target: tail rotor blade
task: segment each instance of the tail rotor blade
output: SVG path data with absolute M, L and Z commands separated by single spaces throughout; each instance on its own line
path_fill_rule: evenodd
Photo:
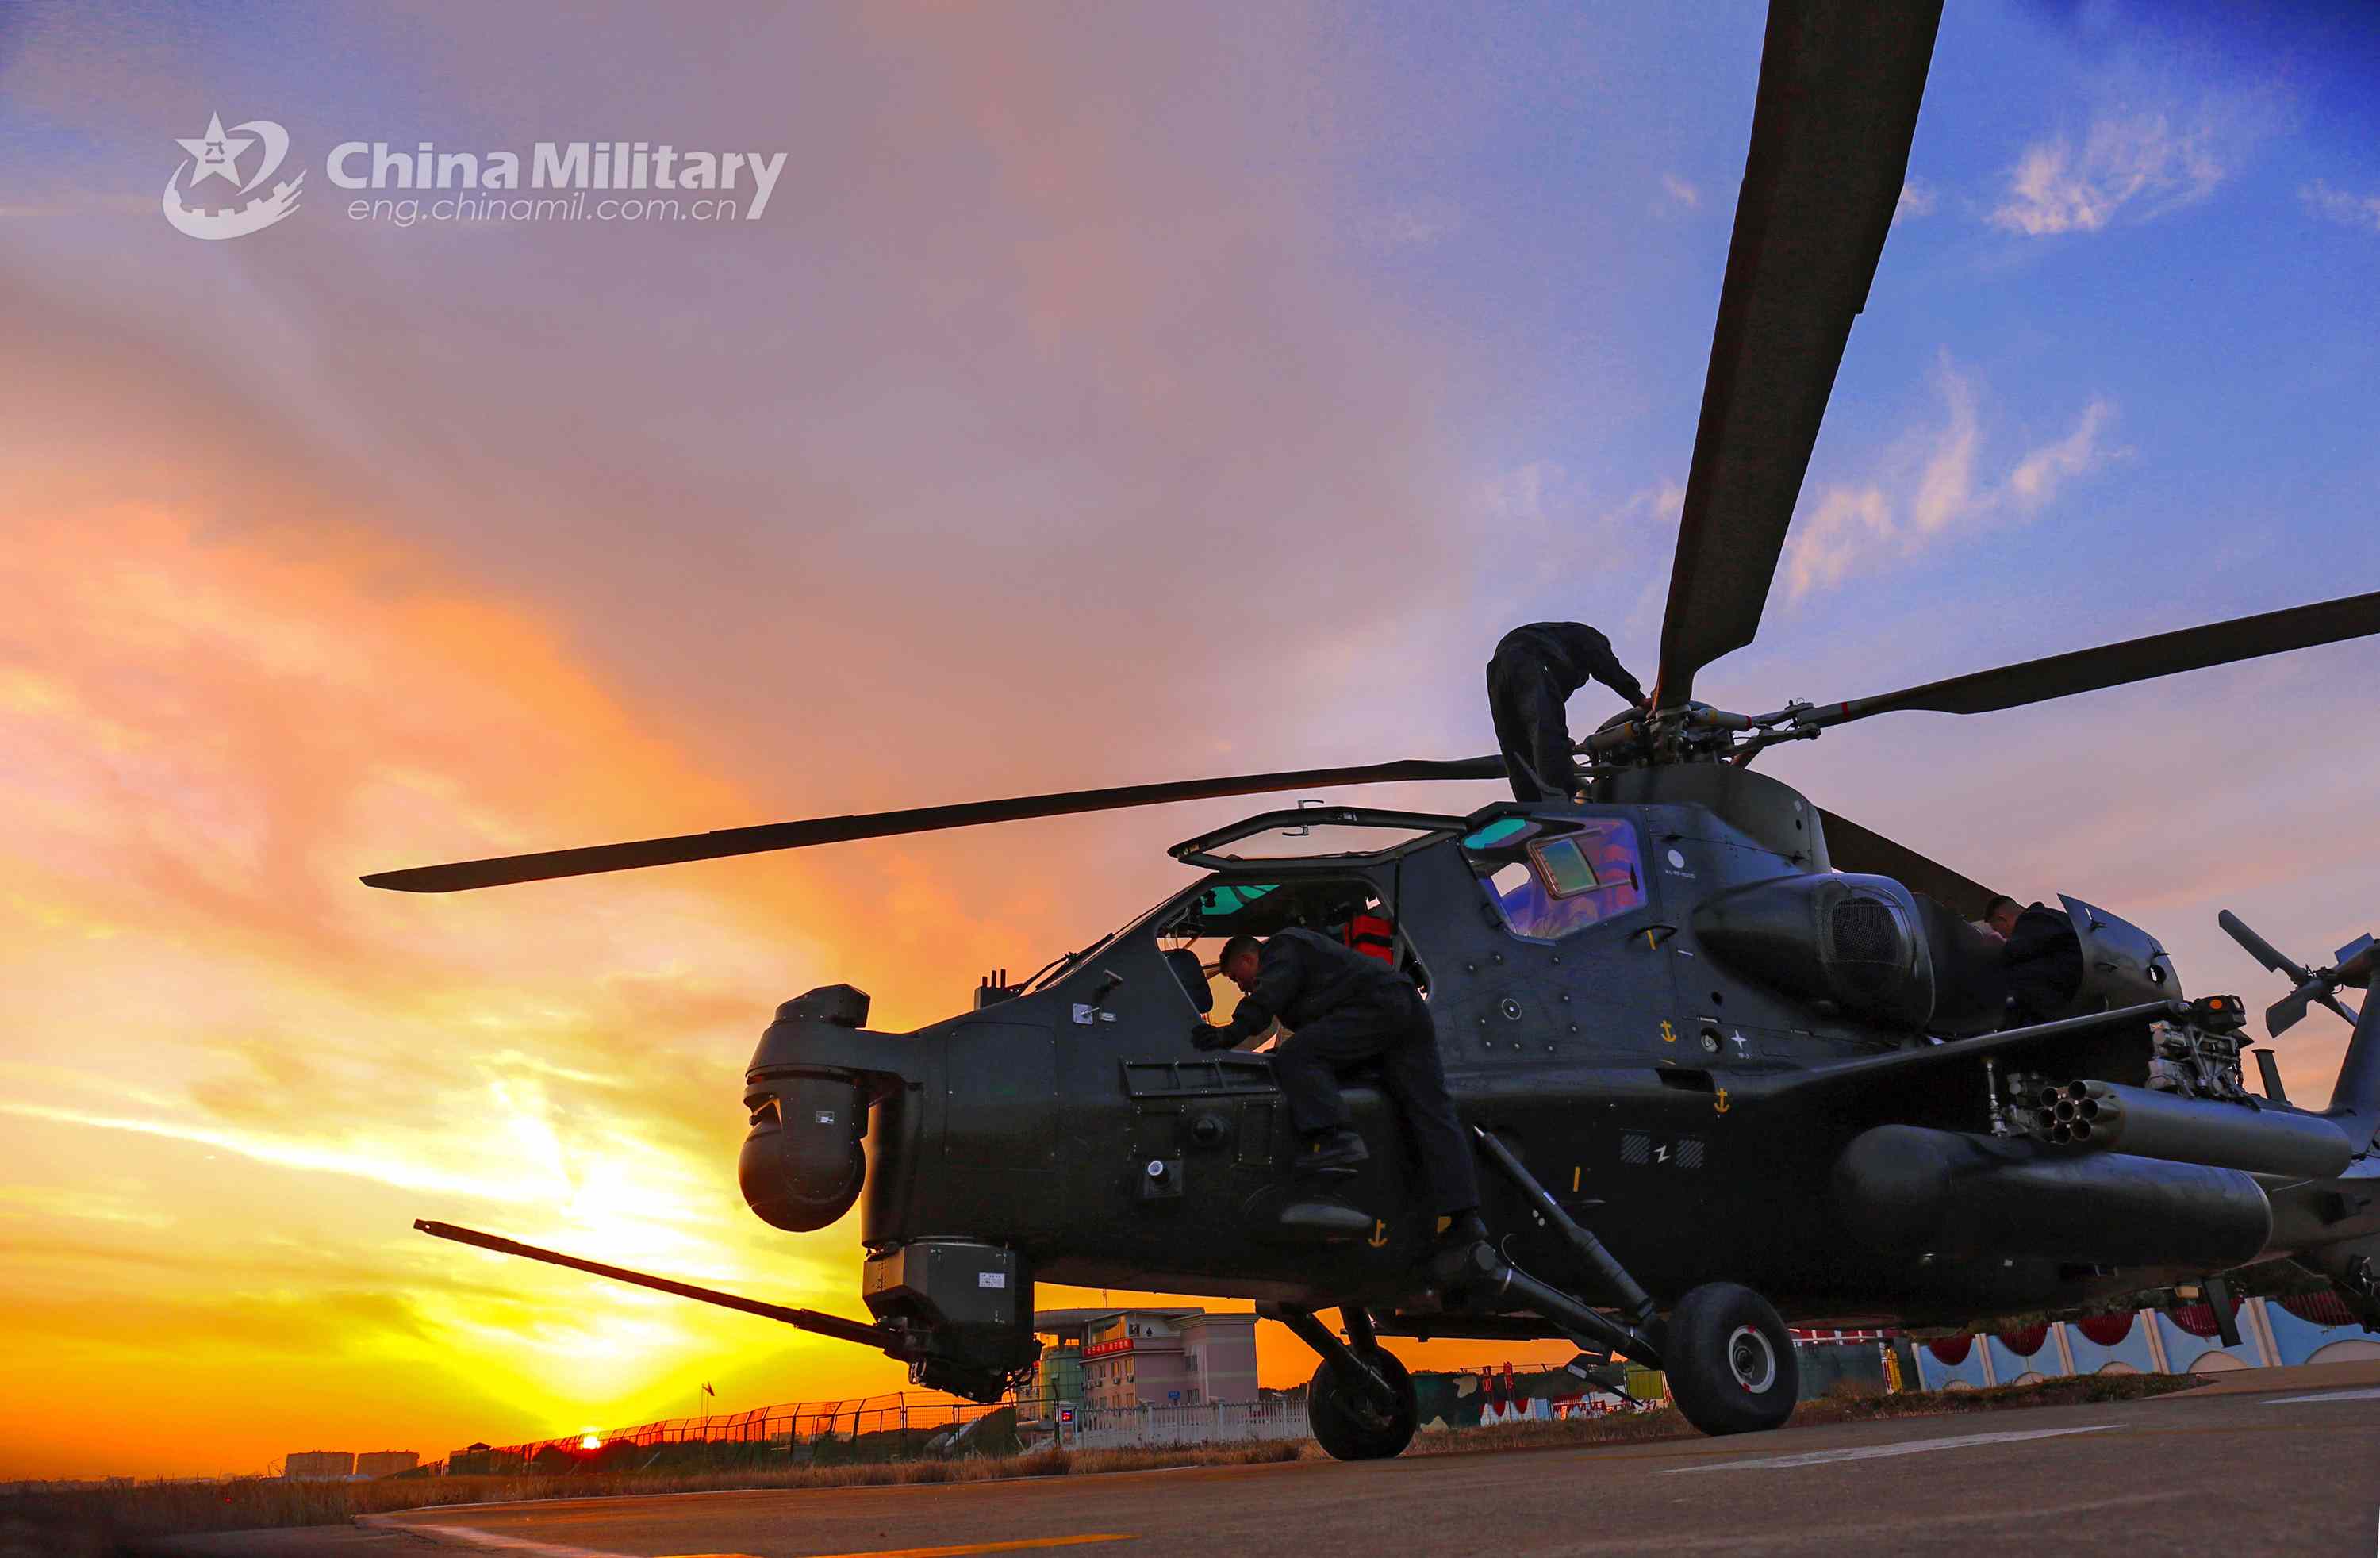
M 2267 970 L 2282 972 L 2301 984 L 2312 977 L 2307 969 L 2285 956 L 2228 909 L 2218 912 L 2218 926 Z

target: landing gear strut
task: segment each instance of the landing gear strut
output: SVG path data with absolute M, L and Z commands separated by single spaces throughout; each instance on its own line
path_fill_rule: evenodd
M 1349 1340 L 1342 1341 L 1306 1309 L 1284 1306 L 1261 1310 L 1281 1321 L 1322 1357 L 1308 1394 L 1309 1426 L 1318 1442 L 1334 1458 L 1350 1461 L 1394 1457 L 1409 1444 L 1417 1426 L 1417 1396 L 1408 1369 L 1378 1344 L 1367 1312 L 1351 1304 L 1340 1309 Z
M 1519 1187 L 1543 1219 L 1561 1233 L 1608 1290 L 1621 1300 L 1623 1319 L 1612 1317 L 1512 1265 L 1492 1247 L 1482 1245 L 1470 1251 L 1463 1268 L 1447 1273 L 1474 1306 L 1519 1306 L 1554 1322 L 1583 1345 L 1597 1342 L 1609 1351 L 1667 1371 L 1672 1402 L 1692 1425 L 1707 1435 L 1762 1430 L 1782 1427 L 1798 1401 L 1798 1369 L 1790 1333 L 1772 1306 L 1750 1289 L 1730 1283 L 1710 1283 L 1685 1293 L 1664 1321 L 1655 1319 L 1655 1302 L 1592 1234 L 1569 1216 L 1497 1136 L 1475 1126 L 1475 1133 L 1490 1158 Z

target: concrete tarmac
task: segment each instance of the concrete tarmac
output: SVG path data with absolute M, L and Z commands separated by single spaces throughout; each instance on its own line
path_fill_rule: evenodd
M 2380 1371 L 2295 1381 L 2288 1369 L 2155 1400 L 1824 1427 L 1748 1437 L 1426 1456 L 1350 1465 L 1318 1461 L 990 1483 L 650 1496 L 425 1509 L 375 1520 L 369 1552 L 475 1552 L 534 1558 L 952 1558 L 995 1552 L 1149 1558 L 1258 1553 L 1334 1558 L 1414 1553 L 1992 1554 L 2110 1553 L 2368 1555 L 2380 1544 Z

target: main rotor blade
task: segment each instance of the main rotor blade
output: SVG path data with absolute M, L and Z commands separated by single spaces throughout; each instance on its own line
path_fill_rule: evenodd
M 392 870 L 361 877 L 366 885 L 409 893 L 443 893 L 1020 820 L 1335 785 L 1501 778 L 1507 773 L 1500 756 L 1450 761 L 1421 760 L 1118 786 L 742 827 L 697 834 Z
M 1796 721 L 1803 725 L 1830 726 L 1884 712 L 1916 710 L 1971 714 L 1997 711 L 2308 647 L 2380 633 L 2380 590 L 2142 638 L 1969 674 L 1902 690 L 1820 708 Z
M 1964 920 L 1981 920 L 1997 893 L 1937 862 L 1838 814 L 1820 809 L 1828 858 L 1837 870 L 1888 876 L 1949 907 Z
M 1769 11 L 1751 144 L 1738 203 L 1664 620 L 1656 698 L 1664 708 L 1685 702 L 1700 667 L 1754 639 L 1852 322 L 1864 307 L 1900 192 L 1942 8 L 1940 0 L 1773 0 Z

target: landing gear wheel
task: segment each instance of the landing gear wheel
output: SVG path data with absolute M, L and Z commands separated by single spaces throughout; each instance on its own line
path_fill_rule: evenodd
M 1798 1368 L 1790 1333 L 1773 1308 L 1755 1291 L 1730 1283 L 1711 1283 L 1689 1291 L 1672 1308 L 1667 1321 L 1663 1359 L 1672 1400 L 1690 1424 L 1707 1435 L 1771 1430 L 1785 1424 L 1798 1399 Z
M 1309 1423 L 1314 1437 L 1334 1459 L 1348 1461 L 1394 1457 L 1411 1442 L 1417 1424 L 1417 1395 L 1408 1369 L 1395 1357 L 1383 1350 L 1365 1353 L 1365 1359 L 1395 1387 L 1399 1400 L 1394 1412 L 1382 1413 L 1365 1393 L 1342 1382 L 1328 1360 L 1318 1367 L 1308 1390 Z

